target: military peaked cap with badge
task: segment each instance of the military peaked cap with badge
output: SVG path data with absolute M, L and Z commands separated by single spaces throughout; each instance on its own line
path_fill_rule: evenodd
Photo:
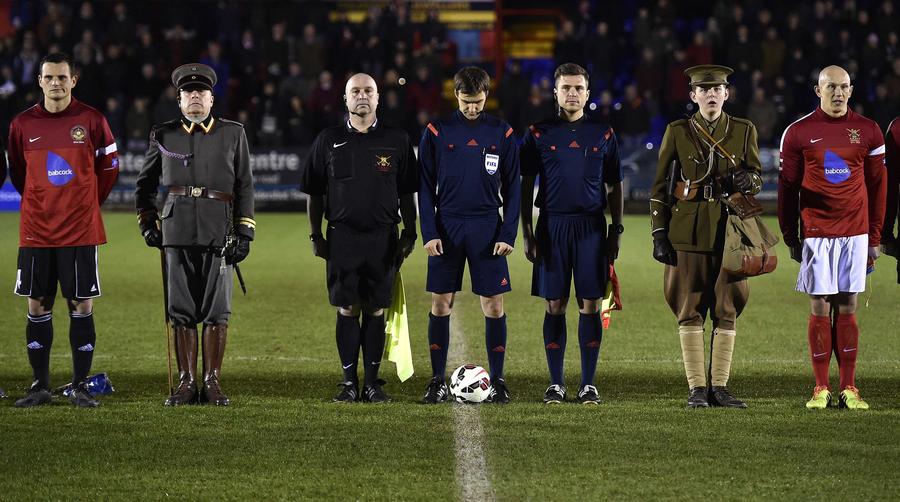
M 188 63 L 180 66 L 173 71 L 171 75 L 172 84 L 179 90 L 191 90 L 199 88 L 206 89 L 212 91 L 217 82 L 217 76 L 214 70 L 210 67 L 204 64 L 196 63 Z
M 690 78 L 690 86 L 704 86 L 729 85 L 727 77 L 735 72 L 732 68 L 719 65 L 699 65 L 688 68 L 683 73 Z

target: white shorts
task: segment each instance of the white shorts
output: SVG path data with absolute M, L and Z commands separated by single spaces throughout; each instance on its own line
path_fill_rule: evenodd
M 868 234 L 863 234 L 850 237 L 822 238 L 807 238 L 803 240 L 802 259 L 796 287 L 797 291 L 813 295 L 830 295 L 840 293 L 859 293 L 865 290 L 866 269 L 868 254 Z

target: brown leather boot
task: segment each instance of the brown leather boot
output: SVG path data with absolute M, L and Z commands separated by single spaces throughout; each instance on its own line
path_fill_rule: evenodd
M 214 325 L 205 325 L 203 333 L 203 360 L 204 372 L 203 377 L 204 385 L 200 397 L 200 402 L 221 406 L 226 406 L 230 404 L 230 400 L 222 391 L 219 384 L 220 372 L 225 350 L 227 334 L 227 324 L 216 324 Z
M 196 328 L 176 325 L 174 334 L 176 357 L 179 374 L 179 384 L 165 403 L 166 406 L 175 406 L 197 403 L 198 393 L 198 388 L 196 380 L 198 334 Z

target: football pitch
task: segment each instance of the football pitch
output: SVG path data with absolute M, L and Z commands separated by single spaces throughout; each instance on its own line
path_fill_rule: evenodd
M 305 214 L 259 214 L 256 240 L 242 269 L 250 291 L 245 298 L 236 290 L 222 385 L 233 401 L 230 407 L 187 406 L 167 409 L 166 349 L 158 252 L 144 246 L 132 213 L 105 213 L 109 244 L 100 248 L 102 296 L 94 305 L 98 334 L 94 372 L 106 371 L 117 390 L 96 410 L 75 409 L 62 399 L 39 409 L 16 410 L 10 401 L 22 396 L 31 378 L 24 345 L 25 301 L 12 295 L 16 257 L 18 214 L 0 214 L 0 286 L 0 384 L 11 396 L 0 402 L 0 499 L 210 499 L 443 500 L 466 499 L 527 500 L 660 499 L 892 499 L 900 492 L 900 318 L 900 292 L 893 258 L 882 257 L 858 313 L 861 335 L 857 385 L 872 408 L 868 413 L 831 409 L 813 413 L 803 408 L 813 385 L 806 340 L 808 299 L 793 290 L 798 268 L 781 245 L 776 273 L 751 280 L 751 299 L 737 326 L 738 336 L 729 388 L 751 408 L 685 410 L 687 391 L 675 321 L 661 294 L 662 266 L 652 260 L 647 217 L 629 215 L 617 267 L 625 310 L 613 314 L 611 329 L 604 333 L 597 383 L 604 404 L 594 408 L 571 403 L 547 407 L 540 402 L 548 381 L 542 338 L 543 301 L 530 296 L 531 269 L 519 245 L 510 261 L 513 291 L 505 297 L 509 331 L 505 374 L 514 401 L 506 406 L 420 405 L 419 400 L 430 376 L 426 331 L 430 297 L 424 292 L 425 254 L 419 246 L 403 267 L 416 374 L 401 385 L 390 362 L 381 366 L 393 404 L 331 404 L 341 376 L 334 340 L 334 310 L 328 305 L 323 261 L 312 257 Z M 454 313 L 451 363 L 472 362 L 486 366 L 483 317 L 476 297 L 467 291 L 459 295 Z M 55 314 L 55 344 L 51 366 L 54 387 L 70 379 L 71 362 L 64 302 L 58 298 Z M 578 385 L 577 311 L 572 304 L 568 316 L 567 384 L 571 395 Z M 832 383 L 836 385 L 837 367 L 832 363 Z

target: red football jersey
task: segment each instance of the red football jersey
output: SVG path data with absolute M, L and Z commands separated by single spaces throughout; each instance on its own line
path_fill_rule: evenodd
M 888 174 L 887 207 L 885 215 L 884 228 L 883 235 L 889 240 L 893 235 L 893 229 L 898 211 L 898 201 L 900 189 L 900 116 L 891 122 L 886 133 L 886 150 L 885 163 L 887 167 Z
M 831 118 L 819 107 L 814 112 L 789 125 L 781 139 L 781 159 L 778 195 L 778 210 L 779 222 L 785 243 L 792 246 L 798 243 L 798 220 L 802 220 L 802 237 L 843 237 L 868 234 L 870 247 L 879 245 L 886 198 L 886 176 L 884 164 L 885 142 L 877 123 L 850 110 L 840 118 Z
M 104 244 L 106 239 L 100 208 L 114 185 L 118 172 L 118 160 L 116 143 L 104 116 L 95 109 L 74 99 L 62 112 L 50 113 L 39 103 L 19 114 L 10 124 L 9 147 L 10 176 L 14 186 L 22 196 L 20 219 L 20 247 L 60 247 Z

